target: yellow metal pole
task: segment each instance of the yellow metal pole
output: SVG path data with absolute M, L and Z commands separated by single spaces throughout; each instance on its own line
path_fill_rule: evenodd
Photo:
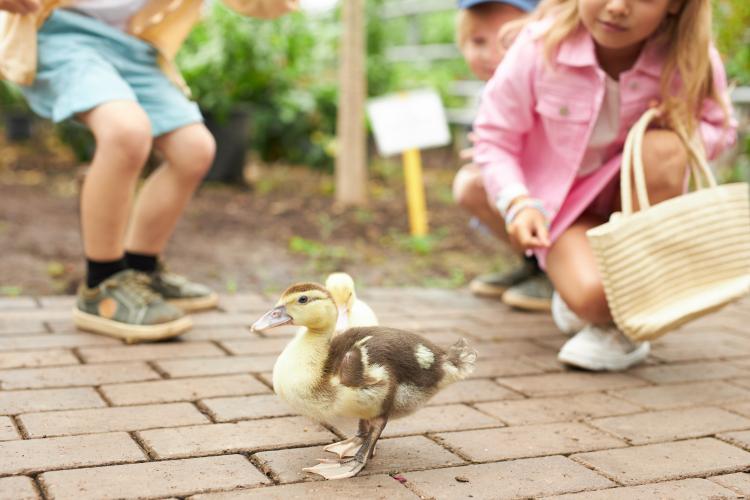
M 411 233 L 412 236 L 425 236 L 428 232 L 428 226 L 427 217 L 420 151 L 416 149 L 408 150 L 403 153 L 403 160 L 405 172 L 405 181 Z

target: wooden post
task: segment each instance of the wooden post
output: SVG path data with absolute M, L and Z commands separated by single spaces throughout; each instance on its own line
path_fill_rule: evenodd
M 422 171 L 421 154 L 419 150 L 414 149 L 403 152 L 403 157 L 407 202 L 410 226 L 410 231 L 412 236 L 426 236 L 428 232 L 428 225 L 424 185 L 422 175 Z
M 367 172 L 365 116 L 366 82 L 366 72 L 365 67 L 366 53 L 365 0 L 343 0 L 342 5 L 343 32 L 340 47 L 339 80 L 340 93 L 337 120 L 337 135 L 338 149 L 335 167 L 335 189 L 337 202 L 347 205 L 361 205 L 367 202 Z

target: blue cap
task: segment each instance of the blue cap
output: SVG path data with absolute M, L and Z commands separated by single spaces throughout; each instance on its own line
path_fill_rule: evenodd
M 492 3 L 504 3 L 518 8 L 526 12 L 534 10 L 539 2 L 539 0 L 458 0 L 458 7 L 461 9 L 468 9 L 481 4 Z

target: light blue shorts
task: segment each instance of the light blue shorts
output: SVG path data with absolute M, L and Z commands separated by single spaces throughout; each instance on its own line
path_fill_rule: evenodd
M 145 111 L 151 122 L 153 136 L 158 136 L 190 124 L 203 122 L 197 105 L 186 97 L 179 88 L 168 79 L 158 66 L 156 49 L 148 43 L 92 18 L 65 10 L 55 10 L 38 32 L 38 64 L 35 82 L 22 90 L 31 108 L 39 115 L 59 122 L 108 102 L 118 100 L 136 101 Z

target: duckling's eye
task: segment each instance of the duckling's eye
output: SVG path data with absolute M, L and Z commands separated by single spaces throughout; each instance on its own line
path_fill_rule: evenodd
M 301 304 L 305 304 L 309 302 L 309 300 L 308 296 L 303 296 L 305 295 L 298 297 L 298 303 Z

